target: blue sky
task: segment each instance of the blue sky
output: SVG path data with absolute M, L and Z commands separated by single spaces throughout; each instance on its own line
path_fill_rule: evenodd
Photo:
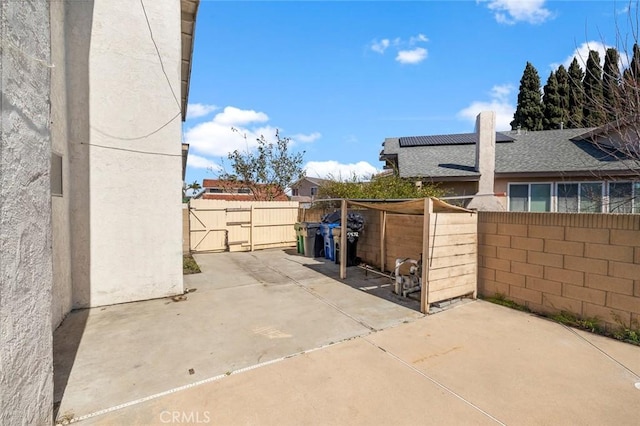
M 589 48 L 604 51 L 604 45 L 623 48 L 625 42 L 632 44 L 625 1 L 580 1 L 508 0 L 462 1 L 224 1 L 202 0 L 198 14 L 189 99 L 188 118 L 184 125 L 184 142 L 191 143 L 186 182 L 216 177 L 215 170 L 230 150 L 251 148 L 260 134 L 273 141 L 276 128 L 293 142 L 293 150 L 304 150 L 308 176 L 349 176 L 354 172 L 365 177 L 383 166 L 378 157 L 384 137 L 473 132 L 475 116 L 482 110 L 496 110 L 498 130 L 508 130 L 515 108 L 519 83 L 527 60 L 537 68 L 543 86 L 551 70 L 563 63 L 567 66 L 574 54 L 586 59 Z

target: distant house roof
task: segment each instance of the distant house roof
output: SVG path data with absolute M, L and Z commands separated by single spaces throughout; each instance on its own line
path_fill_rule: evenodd
M 566 174 L 620 172 L 638 168 L 638 163 L 631 160 L 622 160 L 594 145 L 589 138 L 593 128 L 534 131 L 523 131 L 497 132 L 496 142 L 496 174 Z M 440 181 L 455 178 L 466 180 L 476 180 L 480 175 L 475 169 L 476 141 L 459 143 L 468 140 L 468 136 L 452 135 L 453 139 L 443 135 L 432 137 L 417 137 L 423 141 L 438 141 L 434 143 L 401 145 L 402 138 L 385 138 L 381 159 L 396 158 L 401 177 L 430 177 Z
M 248 201 L 256 199 L 255 198 L 252 192 L 244 193 L 233 192 L 234 189 L 248 188 L 246 187 L 248 186 L 238 181 L 227 181 L 220 179 L 203 179 L 202 186 L 203 190 L 195 196 L 195 198 L 210 199 L 236 201 Z M 287 195 L 283 192 L 275 198 L 274 201 L 288 201 L 289 199 Z M 210 188 L 222 188 L 224 192 L 211 193 L 206 190 Z M 257 185 L 257 191 L 261 187 L 266 185 Z
M 294 188 L 300 185 L 305 180 L 312 183 L 313 184 L 320 186 L 325 183 L 329 181 L 330 180 L 319 178 L 306 176 L 293 183 L 292 186 Z

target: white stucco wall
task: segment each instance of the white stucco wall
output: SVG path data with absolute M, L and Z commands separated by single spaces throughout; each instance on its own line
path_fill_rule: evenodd
M 181 167 L 180 71 L 181 57 L 180 0 L 144 1 L 146 12 L 164 67 L 165 75 L 152 40 L 141 3 L 127 0 L 96 0 L 89 2 L 70 2 L 66 3 L 69 100 L 69 139 L 71 163 L 71 224 L 72 279 L 74 307 L 96 306 L 161 297 L 182 292 Z
M 51 137 L 52 151 L 62 156 L 62 174 L 63 192 L 61 196 L 57 195 L 52 196 L 52 228 L 53 260 L 52 326 L 55 330 L 72 307 L 71 254 L 70 238 L 71 234 L 70 221 L 69 200 L 71 196 L 69 174 L 68 124 L 67 103 L 67 74 L 65 46 L 65 1 L 52 1 L 50 5 L 51 27 L 51 62 L 56 65 L 51 70 Z
M 1 113 L 0 118 L 0 401 L 0 425 L 32 424 L 42 425 L 51 424 L 53 392 L 52 369 L 51 296 L 52 287 L 51 208 L 49 180 L 50 158 L 49 104 L 49 37 L 49 4 L 47 0 L 24 0 L 20 1 L 0 1 L 0 39 L 3 45 L 0 60 Z

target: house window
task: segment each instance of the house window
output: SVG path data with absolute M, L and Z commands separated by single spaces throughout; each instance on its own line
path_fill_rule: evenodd
M 551 183 L 525 183 L 523 184 L 509 184 L 509 211 L 516 212 L 547 212 L 551 211 Z
M 238 194 L 250 194 L 251 192 L 250 188 L 239 188 L 237 191 Z
M 603 182 L 580 182 L 578 183 L 557 183 L 557 212 L 602 212 L 603 198 Z
M 221 188 L 209 188 L 208 191 L 210 193 L 222 193 L 223 191 L 223 189 Z
M 640 186 L 640 182 L 609 182 L 609 212 L 614 213 L 640 213 Z
M 311 187 L 310 192 L 312 197 L 317 195 L 318 189 L 317 187 Z
M 294 196 L 298 196 L 299 194 L 299 189 L 295 188 L 293 188 L 292 191 L 292 195 Z

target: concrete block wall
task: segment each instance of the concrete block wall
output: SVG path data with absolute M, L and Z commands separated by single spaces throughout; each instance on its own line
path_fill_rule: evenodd
M 596 317 L 606 325 L 615 328 L 622 324 L 640 323 L 640 215 L 480 212 L 478 220 L 479 254 L 478 291 L 483 296 L 503 295 L 510 300 L 526 306 L 534 312 L 544 313 L 571 312 L 580 317 Z

